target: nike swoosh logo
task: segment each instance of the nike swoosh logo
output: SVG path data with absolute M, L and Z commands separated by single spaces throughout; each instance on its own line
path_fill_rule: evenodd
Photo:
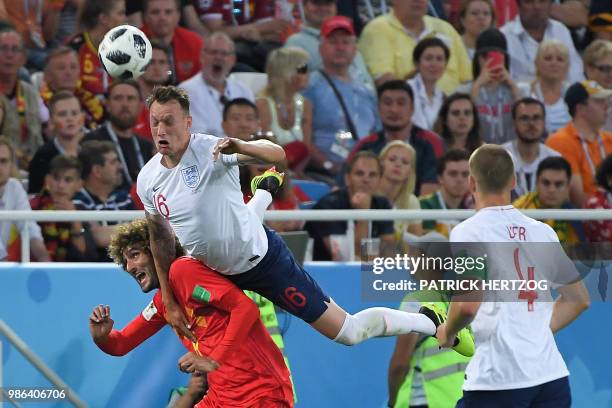
M 156 192 L 162 187 L 160 186 L 156 186 L 158 187 L 154 187 L 152 191 L 155 193 Z

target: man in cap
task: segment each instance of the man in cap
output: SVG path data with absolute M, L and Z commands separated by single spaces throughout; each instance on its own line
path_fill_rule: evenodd
M 572 171 L 570 190 L 570 199 L 576 206 L 581 207 L 587 197 L 592 195 L 596 189 L 594 177 L 597 168 L 607 155 L 612 152 L 612 133 L 607 132 L 602 129 L 606 122 L 612 91 L 604 89 L 596 81 L 583 81 L 570 86 L 566 92 L 565 98 L 572 120 L 566 127 L 560 129 L 548 138 L 546 145 L 559 152 L 570 163 Z

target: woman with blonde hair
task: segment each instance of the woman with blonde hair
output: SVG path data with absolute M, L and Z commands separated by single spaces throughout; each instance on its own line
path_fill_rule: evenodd
M 567 82 L 567 78 L 569 70 L 569 51 L 566 45 L 560 41 L 555 39 L 545 40 L 539 45 L 535 60 L 536 72 L 536 77 L 533 81 L 519 83 L 518 86 L 521 92 L 525 97 L 529 96 L 541 101 L 545 105 L 546 117 L 546 130 L 549 135 L 560 128 L 566 126 L 571 119 L 567 106 L 564 101 L 564 94 L 569 85 Z
M 392 205 L 394 209 L 420 209 L 419 199 L 414 195 L 416 180 L 416 152 L 413 147 L 404 141 L 396 140 L 387 144 L 379 154 L 379 158 L 382 168 L 382 175 L 380 179 L 378 191 L 380 195 L 385 196 Z M 404 232 L 409 232 L 416 235 L 422 235 L 423 231 L 421 221 L 417 220 L 414 221 L 395 221 L 395 230 L 396 238 L 401 240 Z
M 268 84 L 263 93 L 263 97 L 257 98 L 256 103 L 259 112 L 261 128 L 264 132 L 269 131 L 273 132 L 278 142 L 285 150 L 289 168 L 299 175 L 301 174 L 308 161 L 310 154 L 308 147 L 310 143 L 312 130 L 312 107 L 309 101 L 299 93 L 308 86 L 308 54 L 302 49 L 295 47 L 282 47 L 270 53 L 266 66 L 266 72 L 268 76 Z

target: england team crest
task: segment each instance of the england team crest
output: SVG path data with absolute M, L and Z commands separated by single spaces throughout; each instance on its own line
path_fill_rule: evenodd
M 183 180 L 188 188 L 194 188 L 198 185 L 199 179 L 199 171 L 197 165 L 192 165 L 181 170 Z

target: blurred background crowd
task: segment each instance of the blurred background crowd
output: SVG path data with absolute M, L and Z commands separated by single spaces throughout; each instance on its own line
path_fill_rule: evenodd
M 0 210 L 118 210 L 142 208 L 134 189 L 139 170 L 155 153 L 145 100 L 155 86 L 174 83 L 190 92 L 193 131 L 243 139 L 270 138 L 284 147 L 286 182 L 276 196 L 270 209 L 470 209 L 473 205 L 468 184 L 468 156 L 483 143 L 503 144 L 514 157 L 517 179 L 513 204 L 520 208 L 612 208 L 612 0 L 141 0 L 0 0 Z M 0 222 L 0 260 L 20 261 L 20 234 L 27 228 L 34 261 L 107 261 L 106 249 L 116 224 L 93 222 L 4 222 Z M 347 222 L 270 222 L 279 231 L 306 230 L 313 239 L 313 260 L 346 260 L 351 244 L 359 257 L 362 238 L 374 238 L 387 243 L 409 241 L 424 235 L 446 237 L 458 221 L 356 222 L 354 242 L 346 242 Z M 153 59 L 145 74 L 135 80 L 113 80 L 103 70 L 96 51 L 107 30 L 126 23 L 142 28 L 153 44 Z M 612 241 L 612 221 L 548 221 L 563 243 Z M 250 198 L 249 180 L 267 168 L 254 165 L 240 168 L 245 200 Z

